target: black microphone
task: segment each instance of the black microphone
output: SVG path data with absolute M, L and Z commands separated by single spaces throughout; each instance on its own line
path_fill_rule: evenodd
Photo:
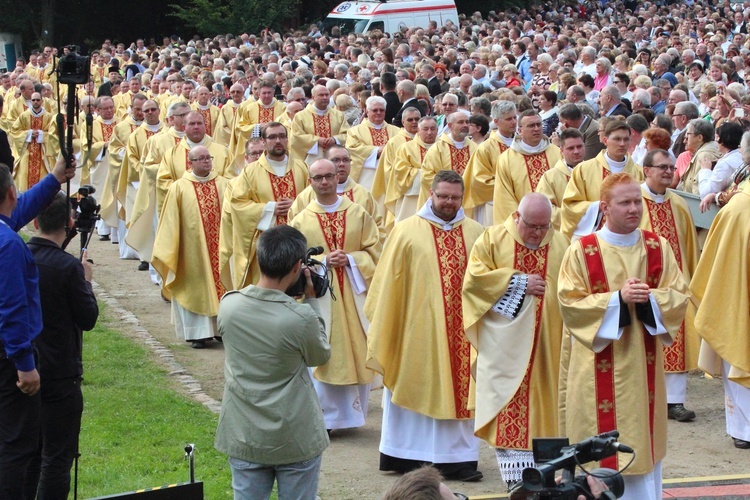
M 319 255 L 324 253 L 324 249 L 321 245 L 317 247 L 312 247 L 308 249 L 307 254 L 308 256 L 315 255 Z

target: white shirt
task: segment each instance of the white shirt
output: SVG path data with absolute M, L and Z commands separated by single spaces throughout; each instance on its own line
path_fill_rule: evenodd
M 740 167 L 743 163 L 742 156 L 739 148 L 727 153 L 716 163 L 715 167 L 711 170 L 700 168 L 698 173 L 699 187 L 699 193 L 702 198 L 711 193 L 717 193 L 724 190 L 731 185 L 734 174 Z

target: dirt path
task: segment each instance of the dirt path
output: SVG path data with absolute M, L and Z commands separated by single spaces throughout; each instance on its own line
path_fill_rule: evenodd
M 94 280 L 126 309 L 133 313 L 147 330 L 174 353 L 175 360 L 185 368 L 187 372 L 200 382 L 204 391 L 217 400 L 221 400 L 223 388 L 223 350 L 221 345 L 216 343 L 203 350 L 192 350 L 187 342 L 177 341 L 170 319 L 170 306 L 161 300 L 158 287 L 150 283 L 148 273 L 137 271 L 137 261 L 119 261 L 116 246 L 108 242 L 99 242 L 95 236 L 90 248 L 91 255 L 95 262 Z M 669 422 L 669 453 L 663 465 L 665 478 L 706 476 L 748 473 L 750 458 L 750 451 L 735 449 L 725 432 L 722 383 L 717 380 L 705 379 L 698 375 L 690 375 L 687 405 L 697 413 L 698 419 L 690 424 Z M 331 447 L 324 453 L 323 468 L 320 484 L 320 496 L 324 499 L 376 498 L 397 478 L 395 474 L 378 472 L 378 448 L 382 410 L 381 405 L 382 391 L 372 391 L 367 426 L 359 429 L 333 432 Z M 483 445 L 480 457 L 480 468 L 485 474 L 484 480 L 473 484 L 451 483 L 454 490 L 473 495 L 497 493 L 506 490 L 500 479 L 493 451 Z M 121 331 L 132 331 L 132 325 L 122 321 Z M 153 358 L 163 362 L 158 355 Z

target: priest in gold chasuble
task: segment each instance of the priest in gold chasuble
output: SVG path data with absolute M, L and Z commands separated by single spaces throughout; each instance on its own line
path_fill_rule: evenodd
M 464 281 L 462 299 L 464 324 L 467 336 L 477 353 L 473 363 L 474 382 L 472 397 L 475 410 L 475 434 L 495 448 L 502 478 L 510 485 L 520 480 L 523 468 L 534 465 L 531 439 L 558 436 L 557 413 L 549 409 L 557 407 L 558 379 L 562 325 L 557 296 L 557 280 L 561 261 L 568 246 L 568 240 L 551 227 L 551 202 L 541 194 L 529 193 L 522 199 L 518 209 L 502 224 L 486 229 L 473 247 Z
M 163 280 L 163 294 L 171 296 L 172 318 L 178 338 L 191 342 L 193 348 L 203 348 L 207 342 L 218 336 L 216 321 L 219 301 L 226 291 L 219 277 L 219 233 L 221 218 L 221 202 L 228 180 L 213 171 L 210 152 L 206 147 L 197 146 L 190 151 L 188 158 L 190 169 L 184 176 L 173 183 L 167 193 L 159 222 L 153 251 L 152 264 Z
M 317 159 L 322 158 L 326 149 L 334 144 L 345 145 L 349 125 L 343 114 L 334 108 L 329 108 L 330 100 L 330 93 L 324 85 L 316 85 L 312 91 L 313 101 L 308 104 L 306 108 L 295 115 L 292 124 L 292 129 L 290 139 L 290 156 L 305 162 L 309 165 Z
M 459 173 L 449 170 L 435 173 L 431 197 L 416 215 L 395 225 L 388 239 L 368 294 L 365 311 L 369 321 L 367 366 L 382 374 L 385 388 L 380 451 L 380 469 L 407 472 L 427 463 L 433 463 L 448 479 L 477 480 L 483 476 L 477 469 L 480 440 L 474 436 L 473 412 L 468 408 L 470 380 L 470 345 L 464 333 L 461 303 L 462 283 L 472 246 L 484 229 L 480 224 L 465 217 L 460 207 L 463 194 L 463 182 Z
M 507 151 L 501 155 L 498 159 L 493 198 L 494 208 L 494 220 L 499 222 L 504 220 L 517 209 L 521 199 L 525 194 L 535 191 L 543 174 L 555 165 L 562 158 L 558 147 L 550 143 L 549 139 L 543 135 L 541 117 L 533 110 L 527 110 L 520 114 L 518 119 L 519 133 Z
M 367 414 L 370 388 L 374 373 L 366 367 L 367 343 L 366 331 L 368 324 L 363 311 L 368 287 L 374 273 L 382 247 L 382 239 L 374 221 L 362 206 L 336 193 L 338 178 L 334 164 L 324 158 L 310 165 L 310 183 L 316 197 L 289 224 L 304 234 L 310 247 L 322 246 L 324 255 L 319 257 L 332 272 L 333 292 L 321 297 L 319 301 L 331 348 L 331 357 L 327 363 L 313 370 L 313 384 L 318 395 L 327 429 L 338 429 L 364 426 Z
M 562 208 L 564 193 L 574 168 L 583 160 L 585 152 L 585 146 L 582 134 L 577 129 L 567 128 L 562 131 L 559 136 L 562 158 L 549 170 L 543 174 L 536 188 L 536 192 L 543 194 L 549 199 L 553 206 L 553 215 L 552 219 L 555 230 L 560 231 Z
M 644 213 L 640 227 L 653 232 L 668 241 L 680 268 L 689 284 L 698 262 L 699 252 L 696 230 L 691 214 L 686 202 L 678 195 L 666 190 L 672 183 L 674 172 L 674 161 L 667 151 L 655 149 L 647 153 L 643 161 L 643 170 L 646 179 L 642 186 Z M 680 327 L 671 346 L 664 348 L 664 366 L 667 388 L 668 418 L 683 422 L 695 419 L 695 413 L 685 407 L 687 388 L 687 372 L 697 368 L 699 348 L 699 341 L 694 322 L 696 307 L 692 302 L 688 307 L 685 321 Z
M 683 321 L 691 297 L 688 286 L 668 242 L 654 233 L 638 228 L 644 210 L 640 185 L 628 173 L 611 174 L 604 180 L 599 197 L 606 222 L 604 228 L 573 243 L 566 253 L 562 263 L 558 285 L 558 293 L 564 325 L 559 380 L 559 405 L 560 435 L 568 436 L 571 442 L 578 442 L 592 435 L 617 429 L 620 433 L 620 440 L 637 451 L 634 461 L 624 473 L 626 497 L 633 499 L 662 499 L 662 461 L 666 454 L 667 408 L 662 349 L 661 345 L 671 345 Z M 600 462 L 601 467 L 621 469 L 632 459 L 630 455 L 621 452 Z

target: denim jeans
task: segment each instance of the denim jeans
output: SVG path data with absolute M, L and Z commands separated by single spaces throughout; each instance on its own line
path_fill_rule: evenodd
M 278 500 L 315 500 L 317 493 L 322 454 L 318 456 L 306 461 L 281 465 L 271 465 L 251 463 L 240 459 L 230 457 L 229 461 L 232 471 L 232 484 L 235 500 L 269 500 L 275 479 L 278 484 Z

